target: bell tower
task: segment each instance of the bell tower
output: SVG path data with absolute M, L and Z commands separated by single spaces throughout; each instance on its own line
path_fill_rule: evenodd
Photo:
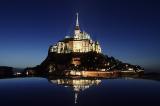
M 78 35 L 80 34 L 80 30 L 78 17 L 79 14 L 77 12 L 76 16 L 77 15 L 76 21 L 76 25 L 74 33 L 76 35 L 73 37 L 78 38 L 79 38 Z

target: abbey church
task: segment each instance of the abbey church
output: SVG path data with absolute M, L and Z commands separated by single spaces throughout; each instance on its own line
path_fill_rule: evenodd
M 93 41 L 88 33 L 85 32 L 80 30 L 79 22 L 78 17 L 78 12 L 77 14 L 76 25 L 75 27 L 74 34 L 70 36 L 66 36 L 63 40 L 61 40 L 57 43 L 54 45 L 50 46 L 49 50 L 50 54 L 51 52 L 60 53 L 69 53 L 73 52 L 78 53 L 84 53 L 93 51 L 94 52 L 101 53 L 101 49 L 100 45 L 98 41 Z

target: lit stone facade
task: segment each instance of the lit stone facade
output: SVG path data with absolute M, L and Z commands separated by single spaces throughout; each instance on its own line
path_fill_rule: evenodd
M 92 51 L 94 52 L 101 53 L 101 48 L 98 42 L 99 41 L 93 41 L 90 36 L 90 35 L 83 31 L 83 33 L 80 29 L 78 19 L 78 13 L 77 16 L 76 25 L 73 37 L 67 36 L 62 40 L 57 43 L 58 44 L 53 45 L 49 48 L 49 52 L 64 53 L 78 52 L 83 53 Z

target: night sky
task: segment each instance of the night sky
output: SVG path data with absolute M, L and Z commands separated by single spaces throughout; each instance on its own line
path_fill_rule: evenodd
M 77 11 L 79 15 L 80 28 L 90 34 L 93 40 L 98 40 L 100 43 L 104 54 L 107 54 L 108 56 L 112 56 L 124 62 L 140 65 L 146 69 L 151 70 L 160 70 L 160 3 L 156 0 L 157 1 L 151 0 L 150 1 L 144 0 L 1 0 L 0 3 L 0 65 L 10 66 L 15 67 L 21 68 L 30 67 L 40 64 L 46 57 L 48 52 L 48 47 L 53 44 L 62 39 L 67 35 L 72 34 L 75 26 L 76 16 Z

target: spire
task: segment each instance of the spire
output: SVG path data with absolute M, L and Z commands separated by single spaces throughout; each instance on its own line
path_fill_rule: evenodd
M 78 17 L 78 15 L 80 14 L 76 13 L 77 18 L 76 19 L 76 25 L 75 30 L 80 30 Z
M 76 13 L 77 19 L 76 20 L 76 24 L 74 32 L 75 35 L 74 38 L 80 38 L 79 35 L 81 31 L 80 30 L 78 18 L 78 13 Z
M 76 26 L 79 26 L 78 15 L 78 13 L 76 13 L 77 17 L 76 22 Z

